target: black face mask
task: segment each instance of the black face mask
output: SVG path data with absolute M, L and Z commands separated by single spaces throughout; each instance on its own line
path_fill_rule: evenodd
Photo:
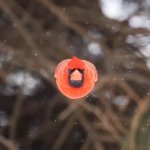
M 80 69 L 76 68 L 77 69 L 68 69 L 68 79 L 69 85 L 73 87 L 78 88 L 82 86 L 84 81 L 84 69 Z M 71 77 L 72 73 L 76 70 L 78 70 L 82 75 L 82 79 L 80 80 L 71 80 Z

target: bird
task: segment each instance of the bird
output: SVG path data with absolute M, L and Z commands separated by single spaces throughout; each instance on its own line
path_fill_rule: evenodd
M 95 84 L 98 80 L 98 74 L 95 65 L 90 62 L 86 60 L 81 59 L 75 56 L 71 57 L 73 58 L 63 60 L 59 63 L 58 64 L 55 70 L 54 77 L 56 79 L 56 83 L 58 88 L 62 94 L 69 98 L 73 100 L 76 100 L 84 97 L 88 95 L 93 89 L 95 85 Z

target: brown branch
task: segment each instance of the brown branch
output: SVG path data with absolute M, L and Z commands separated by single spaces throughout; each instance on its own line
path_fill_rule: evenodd
M 99 141 L 99 137 L 100 138 L 98 133 L 94 131 L 92 127 L 91 127 L 89 122 L 87 121 L 85 116 L 83 115 L 82 110 L 81 112 L 79 108 L 77 113 L 76 113 L 78 116 L 78 118 L 81 124 L 84 128 L 86 131 L 88 135 L 89 141 L 91 141 L 93 144 L 96 150 L 103 150 L 103 148 Z
M 11 121 L 10 126 L 11 124 L 10 129 L 10 139 L 13 141 L 15 141 L 16 135 L 17 126 L 17 122 L 21 113 L 21 109 L 24 101 L 24 98 L 22 94 L 21 96 L 20 92 L 16 101 L 15 106 L 13 110 L 13 115 L 12 113 Z
M 131 88 L 129 84 L 125 81 L 124 80 L 125 80 L 128 79 L 124 76 L 119 77 L 117 76 L 106 76 L 100 80 L 97 87 L 96 87 L 95 91 L 97 91 L 97 92 L 101 90 L 101 88 L 108 84 L 112 83 L 113 85 L 117 85 L 123 89 L 127 94 L 130 98 L 133 98 L 133 101 L 134 99 L 137 104 L 141 101 L 140 95 L 139 97 L 138 93 L 135 92 L 133 88 Z M 125 79 L 123 80 L 122 80 L 123 77 Z
M 19 20 L 11 9 L 10 7 L 5 0 L 1 0 L 0 5 L 0 6 L 4 13 L 5 13 L 9 16 L 13 23 L 17 25 L 16 29 L 18 32 L 26 42 L 31 49 L 38 49 L 36 45 L 28 32 L 22 24 L 20 20 Z
M 9 140 L 4 137 L 1 135 L 0 136 L 0 143 L 2 144 L 10 150 L 19 150 L 16 145 Z
M 72 115 L 70 119 L 69 118 L 69 122 L 68 120 L 67 122 L 61 133 L 60 133 L 58 138 L 54 144 L 52 148 L 52 150 L 60 150 L 65 141 L 69 135 L 70 132 L 74 125 L 74 122 L 76 118 L 75 115 Z
M 74 113 L 78 107 L 78 103 L 77 103 L 71 102 L 73 103 L 70 103 L 68 107 L 62 112 L 59 114 L 58 119 L 62 121 L 63 120 L 64 120 L 71 115 L 72 115 L 73 111 Z
M 37 0 L 43 5 L 58 18 L 59 18 L 60 21 L 69 28 L 73 30 L 79 34 L 83 36 L 86 36 L 87 35 L 87 31 L 83 28 L 77 24 L 71 21 L 71 18 L 70 20 L 69 16 L 66 15 L 64 11 L 63 13 L 63 10 L 62 10 L 57 6 L 53 3 L 51 2 L 53 1 L 43 0 Z
M 131 150 L 135 150 L 137 149 L 136 147 L 135 138 L 136 132 L 138 128 L 139 122 L 141 119 L 144 113 L 148 110 L 149 110 L 150 106 L 150 96 L 146 96 L 140 103 L 140 104 L 137 109 L 133 118 L 131 126 L 131 133 L 129 139 L 129 147 Z
M 87 103 L 81 103 L 81 105 L 80 106 L 84 108 L 86 110 L 93 113 L 101 122 L 104 128 L 111 133 L 111 134 L 116 140 L 120 140 L 121 138 L 121 137 L 117 130 L 115 129 L 109 121 L 108 119 L 102 111 L 101 113 L 101 110 Z M 111 126 L 109 125 L 111 124 Z
M 80 150 L 88 150 L 91 143 L 88 137 L 87 137 Z

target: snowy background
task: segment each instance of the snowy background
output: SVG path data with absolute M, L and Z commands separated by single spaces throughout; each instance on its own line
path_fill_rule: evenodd
M 70 0 L 0 0 L 0 150 L 99 150 L 149 150 L 150 140 L 150 0 Z M 56 86 L 54 78 L 54 72 L 55 68 L 60 61 L 76 55 L 80 58 L 88 60 L 95 64 L 99 75 L 99 79 L 93 91 L 86 97 L 78 101 L 72 101 L 68 99 L 59 92 Z

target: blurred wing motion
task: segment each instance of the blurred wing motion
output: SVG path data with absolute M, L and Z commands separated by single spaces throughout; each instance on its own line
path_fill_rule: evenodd
M 57 67 L 55 73 L 54 77 L 56 78 L 56 81 L 58 88 L 63 94 L 71 99 L 77 99 L 81 98 L 85 96 L 91 92 L 94 87 L 95 83 L 98 79 L 98 76 L 97 71 L 94 65 L 91 63 L 85 60 L 82 60 L 76 57 L 71 58 L 73 59 L 67 59 L 60 62 Z

